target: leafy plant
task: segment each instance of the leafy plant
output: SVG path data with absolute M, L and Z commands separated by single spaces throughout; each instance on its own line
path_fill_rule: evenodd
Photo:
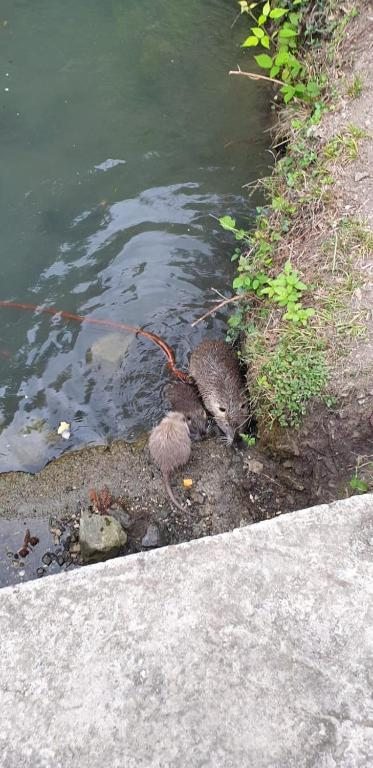
M 351 489 L 356 491 L 359 493 L 366 493 L 369 489 L 369 487 L 367 483 L 355 474 L 351 479 L 349 483 Z
M 259 67 L 265 70 L 269 78 L 282 85 L 280 91 L 286 104 L 295 98 L 309 102 L 315 101 L 320 93 L 320 84 L 314 79 L 309 79 L 307 69 L 297 55 L 298 49 L 298 39 L 302 17 L 301 0 L 289 0 L 289 7 L 285 8 L 275 2 L 266 1 L 260 9 L 260 3 L 256 2 L 249 3 L 245 0 L 239 0 L 241 14 L 247 13 L 254 22 L 250 29 L 250 34 L 241 45 L 245 48 L 264 48 L 270 52 L 257 54 L 254 58 Z M 260 11 L 258 16 L 254 16 L 254 8 Z
M 239 433 L 239 435 L 247 447 L 251 447 L 255 445 L 256 443 L 256 438 L 253 436 L 248 435 L 244 433 Z
M 321 394 L 327 382 L 327 372 L 323 354 L 314 350 L 308 351 L 295 351 L 289 347 L 286 341 L 282 341 L 276 350 L 266 361 L 262 367 L 255 385 L 261 392 L 261 398 L 265 403 L 260 406 L 273 421 L 277 420 L 281 427 L 298 427 L 302 418 L 306 412 L 308 402 L 313 398 Z

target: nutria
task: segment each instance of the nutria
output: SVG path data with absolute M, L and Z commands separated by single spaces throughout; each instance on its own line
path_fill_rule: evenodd
M 170 475 L 173 470 L 187 463 L 190 456 L 191 448 L 191 442 L 189 428 L 184 414 L 174 411 L 170 411 L 152 431 L 149 438 L 149 448 L 151 456 L 153 460 L 161 470 L 165 486 L 168 494 L 173 504 L 183 512 L 184 508 L 177 501 L 174 496 L 170 486 Z
M 168 384 L 164 390 L 164 394 L 172 410 L 180 412 L 184 414 L 188 424 L 191 440 L 197 440 L 201 439 L 206 435 L 207 429 L 207 415 L 196 388 L 193 384 L 189 384 L 179 381 Z
M 195 381 L 206 409 L 213 415 L 219 427 L 225 435 L 229 444 L 233 442 L 237 430 L 244 425 L 248 418 L 248 407 L 238 361 L 233 349 L 225 342 L 220 340 L 204 340 L 192 351 L 189 367 L 190 373 Z

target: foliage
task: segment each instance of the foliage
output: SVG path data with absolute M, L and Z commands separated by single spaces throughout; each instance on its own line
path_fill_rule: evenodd
M 320 395 L 327 382 L 327 371 L 324 356 L 321 351 L 307 350 L 294 351 L 284 338 L 265 362 L 254 386 L 259 388 L 266 415 L 270 414 L 273 421 L 277 420 L 281 427 L 298 427 L 302 418 L 306 412 L 307 403 L 313 398 Z
M 315 312 L 313 308 L 304 308 L 301 302 L 303 295 L 307 290 L 307 286 L 300 279 L 298 271 L 294 269 L 290 261 L 286 262 L 284 268 L 276 277 L 272 277 L 267 273 L 263 271 L 264 267 L 270 265 L 271 261 L 268 257 L 268 250 L 263 248 L 263 239 L 256 252 L 256 258 L 249 262 L 246 256 L 239 256 L 238 276 L 233 280 L 233 287 L 237 293 L 253 293 L 258 299 L 267 300 L 286 310 L 282 319 L 306 325 L 309 319 L 314 316 Z M 237 240 L 244 241 L 250 245 L 252 241 L 252 235 L 244 230 L 237 228 L 235 220 L 228 215 L 219 219 L 221 226 L 225 229 L 232 232 Z M 241 323 L 241 315 L 239 310 L 228 322 L 231 328 L 238 327 Z M 275 210 L 281 210 L 285 206 L 279 206 L 279 197 L 271 202 Z M 258 264 L 263 268 L 255 269 Z M 237 258 L 236 252 L 233 258 Z
M 285 104 L 294 99 L 298 99 L 307 102 L 314 102 L 320 95 L 321 85 L 316 79 L 309 76 L 309 72 L 299 56 L 299 36 L 302 19 L 302 10 L 303 0 L 288 0 L 286 6 L 280 1 L 260 3 L 239 0 L 241 14 L 246 14 L 254 23 L 250 30 L 250 34 L 241 45 L 245 48 L 265 48 L 269 53 L 260 53 L 254 57 L 259 67 L 265 70 L 267 75 L 276 82 L 283 84 L 280 90 Z
M 351 489 L 356 491 L 359 493 L 366 493 L 369 489 L 369 485 L 356 474 L 351 478 L 351 479 L 349 484 Z
M 256 440 L 255 436 L 248 435 L 244 433 L 240 433 L 240 437 L 243 441 L 247 447 L 251 447 L 255 445 L 256 444 Z

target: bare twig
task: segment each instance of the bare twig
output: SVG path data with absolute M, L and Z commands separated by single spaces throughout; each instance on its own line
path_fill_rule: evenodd
M 249 298 L 249 294 L 240 294 L 229 298 L 227 298 L 222 301 L 218 303 L 210 310 L 191 324 L 191 327 L 193 327 L 200 323 L 203 320 L 212 315 L 222 307 L 230 303 Z
M 246 72 L 241 70 L 238 65 L 237 70 L 233 70 L 229 71 L 229 75 L 238 75 L 245 76 L 253 80 L 262 80 L 283 86 L 284 84 L 283 82 L 275 78 L 271 78 L 257 73 Z

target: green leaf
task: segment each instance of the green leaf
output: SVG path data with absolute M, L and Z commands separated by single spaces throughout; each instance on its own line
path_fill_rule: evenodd
M 270 3 L 268 2 L 267 1 L 263 7 L 262 12 L 265 17 L 267 17 L 270 12 Z
M 255 60 L 260 67 L 265 69 L 269 69 L 271 68 L 273 64 L 273 60 L 272 59 L 269 55 L 265 54 L 260 54 L 256 56 L 255 55 Z
M 286 104 L 294 97 L 295 93 L 295 89 L 294 87 L 290 85 L 286 85 L 281 89 L 281 93 L 283 93 L 284 97 L 284 101 Z
M 361 493 L 365 493 L 368 491 L 369 487 L 367 483 L 359 478 L 356 474 L 350 481 L 349 486 L 354 490 L 356 490 Z
M 291 57 L 291 54 L 287 51 L 281 51 L 276 55 L 275 60 L 275 64 L 279 66 L 283 66 L 284 64 L 288 64 Z
M 271 10 L 269 15 L 271 19 L 278 19 L 282 17 L 288 12 L 287 9 L 277 8 L 275 8 Z
M 253 36 L 248 36 L 242 44 L 241 47 L 251 47 L 256 46 L 259 44 L 259 40 L 257 37 Z
M 264 36 L 260 41 L 261 44 L 264 48 L 269 49 L 270 47 L 270 40 L 268 36 L 269 35 L 264 35 Z
M 259 39 L 263 37 L 265 33 L 264 32 L 260 27 L 255 27 L 257 28 L 251 28 L 251 31 L 253 34 L 254 35 L 259 38 Z
M 227 215 L 226 216 L 219 218 L 219 222 L 223 229 L 230 231 L 235 230 L 236 226 L 236 221 L 231 217 Z
M 298 32 L 294 29 L 288 28 L 282 28 L 279 32 L 279 37 L 286 38 L 291 38 L 297 36 Z
M 276 66 L 273 66 L 269 73 L 271 78 L 275 78 L 278 74 L 280 70 L 280 67 Z

